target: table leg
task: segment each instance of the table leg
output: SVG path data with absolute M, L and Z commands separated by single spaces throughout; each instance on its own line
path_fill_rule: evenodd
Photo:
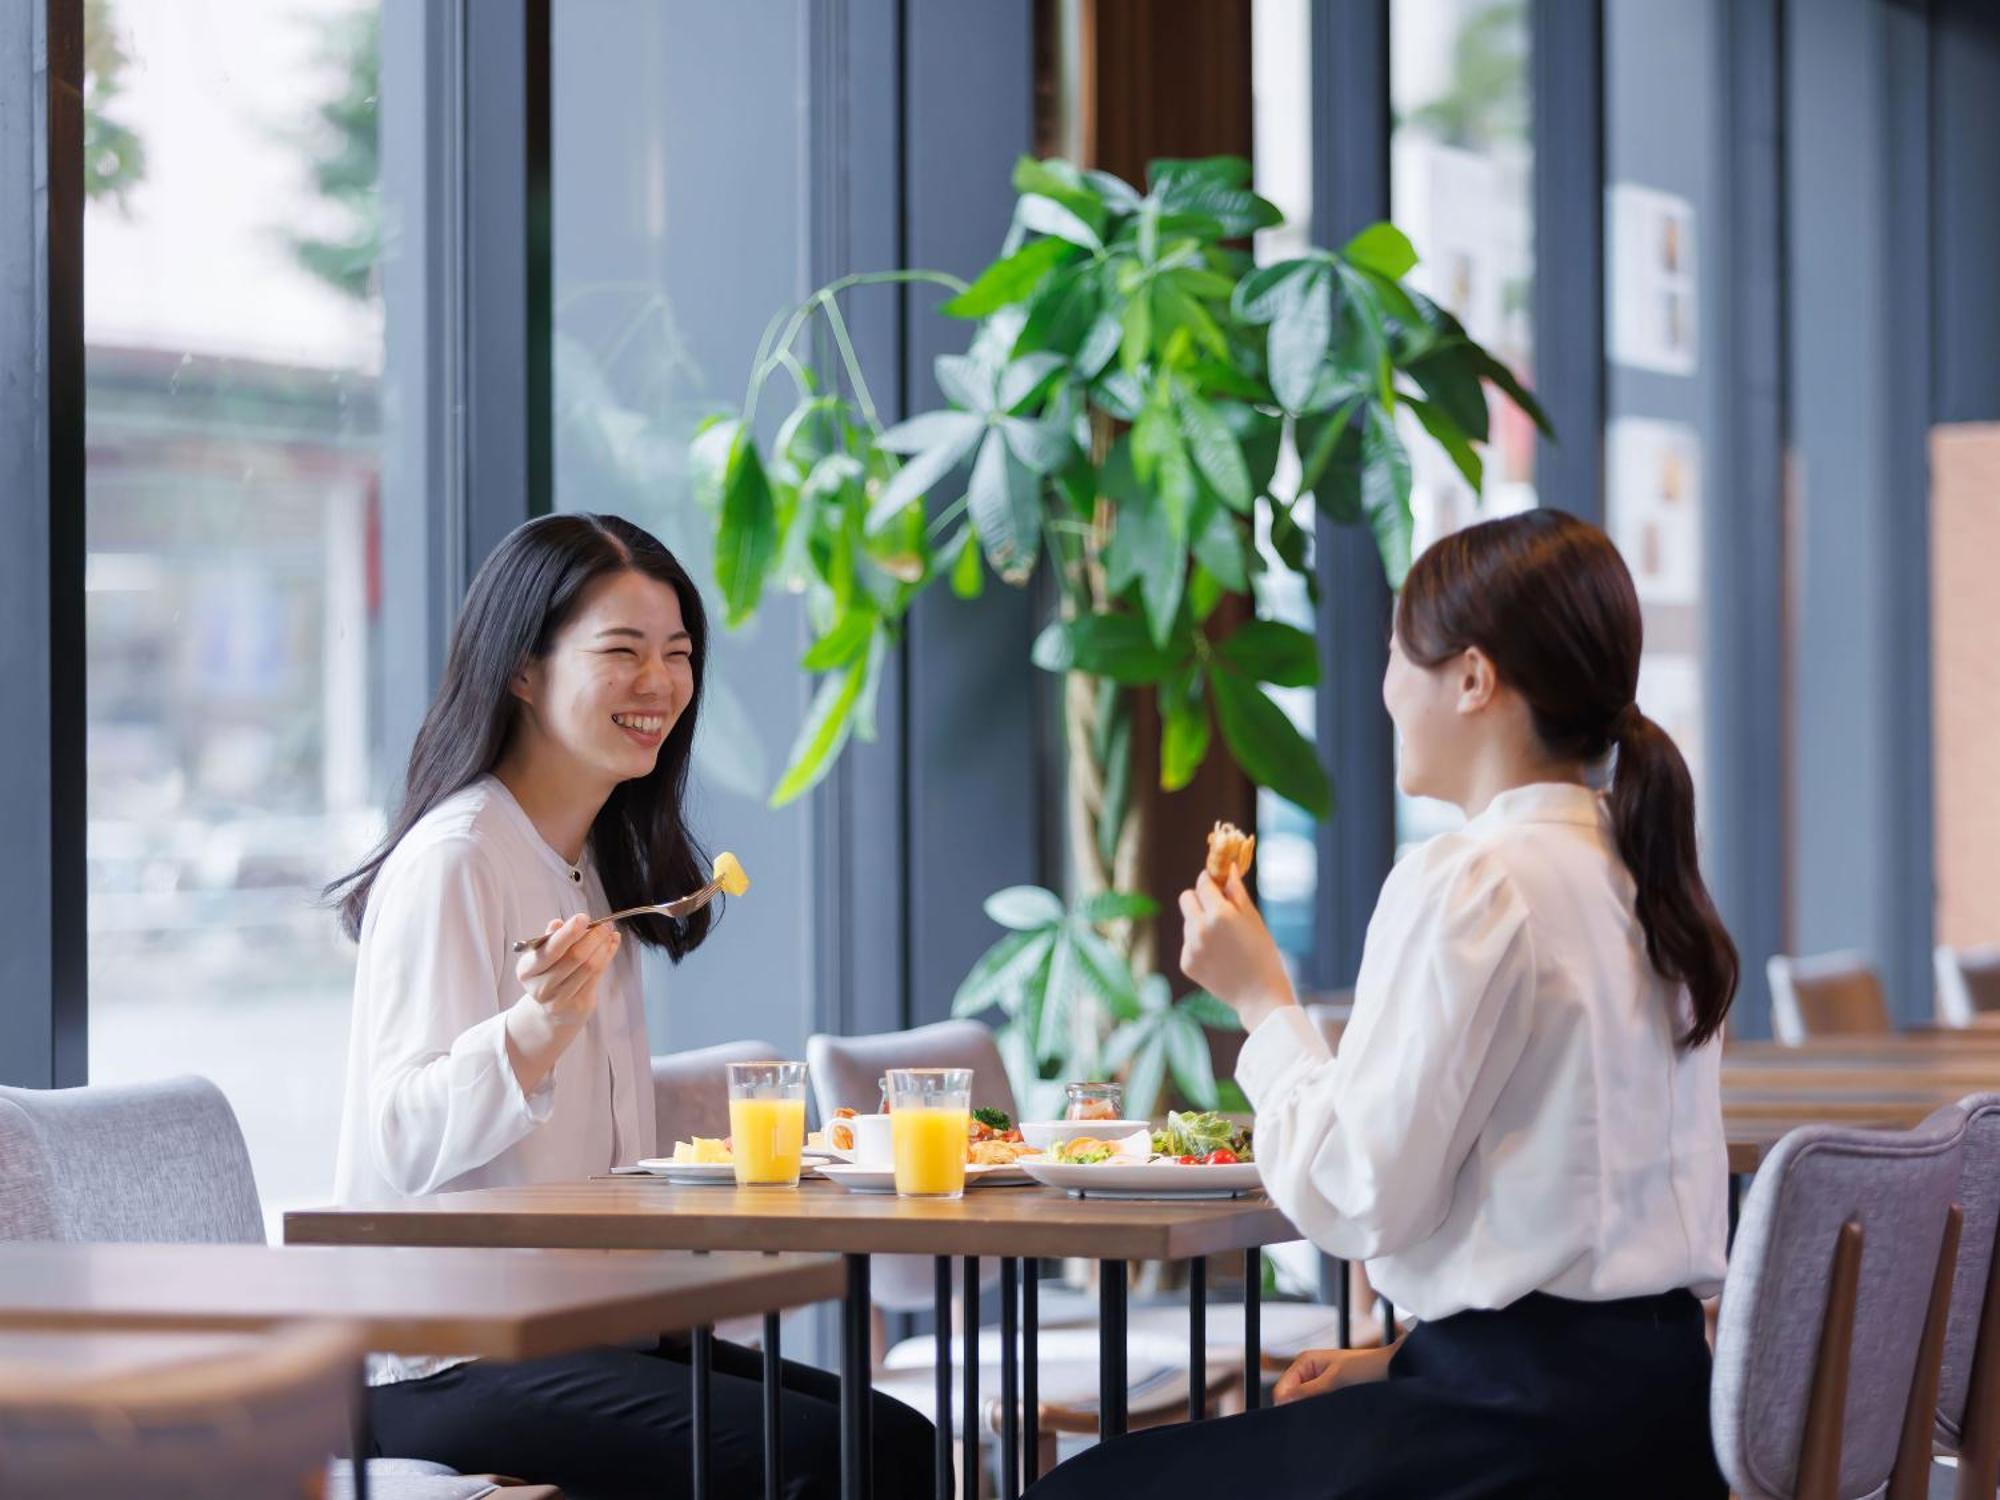
M 842 1500 L 868 1500 L 870 1493 L 872 1375 L 869 1328 L 870 1301 L 869 1280 L 870 1261 L 866 1254 L 846 1254 L 847 1291 L 843 1306 L 841 1406 L 842 1428 Z
M 1740 1218 L 1743 1178 L 1740 1174 L 1730 1173 L 1727 1180 L 1727 1228 L 1726 1249 L 1732 1249 Z
M 1257 1409 L 1261 1403 L 1261 1334 L 1260 1330 L 1262 1267 L 1261 1249 L 1253 1247 L 1245 1251 L 1244 1271 L 1245 1283 L 1244 1318 L 1245 1340 L 1245 1411 Z
M 1039 1333 L 1038 1285 L 1039 1279 L 1039 1259 L 1031 1257 L 1025 1262 L 1023 1288 L 1023 1335 L 1025 1358 L 1023 1373 L 1023 1402 L 1024 1424 L 1023 1465 L 1027 1483 L 1032 1484 L 1039 1476 L 1038 1337 Z
M 1018 1262 L 1014 1257 L 1001 1258 L 1001 1330 L 1002 1352 L 1001 1375 L 1002 1425 L 1001 1442 L 1001 1500 L 1017 1500 L 1019 1493 L 1018 1350 Z
M 1201 1421 L 1205 1416 L 1206 1355 L 1206 1258 L 1198 1256 L 1189 1263 L 1188 1309 L 1189 1313 L 1189 1372 L 1188 1417 L 1189 1421 Z
M 1383 1343 L 1385 1347 L 1393 1342 L 1397 1336 L 1397 1313 L 1394 1304 L 1387 1299 L 1378 1295 L 1378 1308 L 1381 1318 Z
M 771 1312 L 764 1315 L 763 1350 L 763 1392 L 765 1500 L 781 1500 L 782 1476 L 781 1392 L 782 1388 L 780 1341 L 781 1333 L 781 1314 Z
M 934 1326 L 935 1377 L 934 1408 L 935 1445 L 934 1449 L 935 1489 L 938 1500 L 951 1500 L 953 1489 L 953 1448 L 950 1415 L 952 1403 L 952 1257 L 941 1255 L 935 1257 Z
M 1100 1438 L 1123 1436 L 1127 1426 L 1127 1338 L 1126 1265 L 1123 1260 L 1100 1261 Z
M 963 1399 L 961 1418 L 961 1472 L 964 1500 L 977 1500 L 979 1493 L 979 1443 L 978 1398 L 980 1355 L 979 1265 L 977 1256 L 967 1256 L 963 1263 L 963 1351 L 961 1360 Z
M 1323 1303 L 1331 1303 L 1337 1310 L 1337 1332 L 1338 1346 L 1344 1350 L 1352 1346 L 1351 1272 L 1347 1261 L 1323 1254 L 1320 1258 L 1320 1298 Z
M 713 1473 L 712 1447 L 711 1378 L 713 1351 L 713 1329 L 707 1325 L 694 1329 L 692 1348 L 692 1407 L 693 1493 L 696 1500 L 708 1500 L 712 1493 Z
M 368 1460 L 373 1451 L 372 1418 L 369 1388 L 363 1370 L 355 1400 L 350 1434 L 352 1478 L 354 1500 L 369 1500 L 370 1487 L 368 1471 Z

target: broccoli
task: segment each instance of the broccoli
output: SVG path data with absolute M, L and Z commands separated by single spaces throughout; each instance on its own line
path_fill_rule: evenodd
M 986 1126 L 996 1132 L 1003 1134 L 1012 1129 L 1012 1121 L 1006 1112 L 990 1107 L 983 1107 L 972 1111 L 971 1116 L 973 1120 Z

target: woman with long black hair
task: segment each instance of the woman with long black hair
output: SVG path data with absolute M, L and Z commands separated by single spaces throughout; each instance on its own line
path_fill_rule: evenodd
M 415 740 L 401 804 L 371 857 L 329 890 L 360 949 L 335 1195 L 343 1204 L 485 1186 L 580 1180 L 657 1152 L 639 953 L 625 935 L 678 961 L 710 934 L 712 910 L 585 930 L 591 915 L 694 892 L 710 872 L 686 824 L 684 801 L 706 663 L 707 623 L 698 592 L 678 561 L 651 535 L 619 517 L 566 514 L 532 520 L 505 539 L 478 572 L 452 635 L 442 683 Z M 684 1344 L 668 1342 L 515 1363 L 377 1358 L 371 1370 L 374 1428 L 380 1452 L 554 1483 L 575 1497 L 669 1496 L 685 1492 L 691 1467 L 690 1371 Z M 718 1343 L 712 1391 L 717 1492 L 754 1493 L 761 1485 L 761 1365 L 754 1353 Z M 838 1470 L 838 1379 L 787 1362 L 783 1408 L 787 1493 L 796 1498 L 834 1494 Z M 873 1420 L 880 1495 L 930 1494 L 932 1428 L 907 1406 L 877 1397 Z M 545 944 L 515 959 L 512 940 L 545 932 Z
M 1726 1261 L 1725 1159 L 1717 1039 L 1736 987 L 1738 959 L 1698 873 L 1692 780 L 1674 742 L 1636 707 L 1642 617 L 1628 569 L 1601 530 L 1545 509 L 1472 527 L 1437 542 L 1414 565 L 1398 602 L 1383 695 L 1398 734 L 1401 788 L 1460 805 L 1467 824 L 1408 853 L 1388 877 L 1367 934 L 1350 1021 L 1333 1055 L 1297 1003 L 1276 948 L 1237 874 L 1183 894 L 1185 972 L 1233 1007 L 1249 1030 L 1236 1075 L 1256 1109 L 1254 1153 L 1271 1198 L 1322 1251 L 1365 1262 L 1372 1284 L 1418 1325 L 1389 1350 L 1307 1352 L 1278 1382 L 1275 1407 L 1219 1421 L 1164 1428 L 1100 1446 L 1052 1473 L 1035 1497 L 1217 1493 L 1330 1500 L 1724 1496 L 1707 1426 L 1709 1359 L 1699 1298 L 1718 1288 Z

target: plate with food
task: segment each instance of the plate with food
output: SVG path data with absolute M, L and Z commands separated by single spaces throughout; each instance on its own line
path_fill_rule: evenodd
M 1022 1167 L 1037 1181 L 1078 1197 L 1153 1198 L 1230 1198 L 1261 1190 L 1249 1128 L 1218 1112 L 1170 1113 L 1165 1128 L 1151 1135 L 1114 1141 L 1076 1136 L 1047 1154 L 1023 1160 Z
M 691 1140 L 677 1141 L 672 1156 L 643 1159 L 636 1163 L 638 1171 L 682 1185 L 733 1185 L 735 1181 L 735 1164 L 731 1137 L 709 1138 L 696 1137 Z M 818 1164 L 832 1159 L 830 1151 L 808 1145 L 801 1151 L 802 1172 L 808 1173 Z
M 818 1174 L 848 1190 L 859 1193 L 892 1194 L 896 1191 L 893 1166 L 864 1166 L 851 1163 L 829 1162 L 817 1166 Z M 966 1188 L 1030 1185 L 1033 1180 L 1020 1164 L 967 1164 L 966 1171 Z

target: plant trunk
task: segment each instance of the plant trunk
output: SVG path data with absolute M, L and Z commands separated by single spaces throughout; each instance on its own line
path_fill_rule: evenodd
M 1068 752 L 1067 817 L 1075 896 L 1082 898 L 1108 891 L 1142 892 L 1147 799 L 1130 797 L 1132 690 L 1079 673 L 1065 677 L 1065 720 Z M 1139 973 L 1154 969 L 1154 933 L 1151 921 L 1114 923 L 1110 936 Z

